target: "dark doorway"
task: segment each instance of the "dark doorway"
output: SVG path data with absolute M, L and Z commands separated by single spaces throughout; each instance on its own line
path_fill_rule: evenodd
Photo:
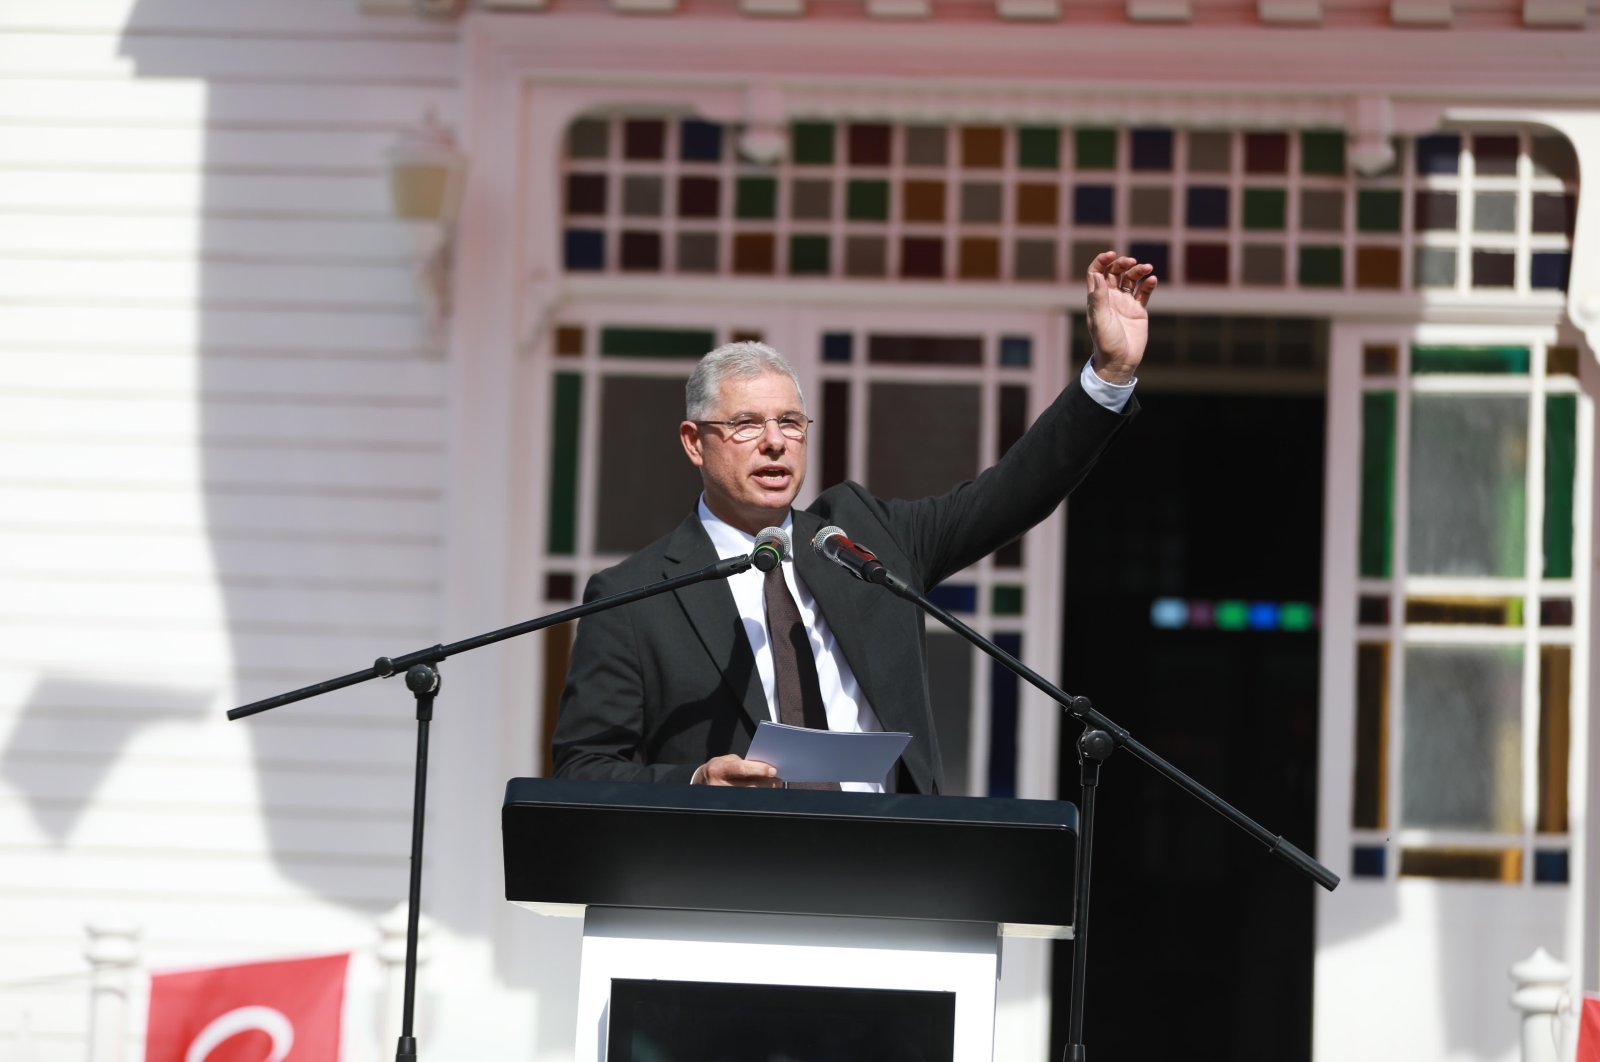
M 1325 400 L 1319 395 L 1162 394 L 1140 394 L 1144 409 L 1069 503 L 1064 689 L 1084 696 L 1156 752 L 1268 828 L 1307 850 L 1314 849 L 1319 632 L 1306 608 L 1320 601 Z M 1093 1058 L 1110 1059 L 1177 1057 L 1194 1062 L 1310 1059 L 1314 884 L 1124 751 L 1102 770 L 1094 859 L 1084 1039 Z M 1072 945 L 1060 944 L 1055 953 L 1053 1058 L 1060 1058 L 1067 1034 Z M 1075 723 L 1061 731 L 1061 798 L 1079 800 Z M 1207 619 L 1207 604 L 1234 603 Z

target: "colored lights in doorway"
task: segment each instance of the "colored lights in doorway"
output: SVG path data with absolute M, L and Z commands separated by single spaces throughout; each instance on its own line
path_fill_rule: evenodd
M 1303 632 L 1317 628 L 1320 616 L 1316 607 L 1306 602 L 1249 601 L 1241 599 L 1210 600 L 1163 597 L 1152 601 L 1150 612 L 1151 626 L 1164 630 L 1202 630 Z

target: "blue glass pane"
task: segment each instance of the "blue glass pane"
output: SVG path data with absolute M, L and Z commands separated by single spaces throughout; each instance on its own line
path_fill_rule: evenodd
M 1074 188 L 1074 220 L 1077 224 L 1090 225 L 1108 225 L 1113 223 L 1114 215 L 1114 190 L 1111 186 L 1088 185 L 1079 185 Z
M 943 584 L 933 588 L 926 595 L 931 602 L 953 613 L 971 613 L 976 611 L 977 595 L 977 587 L 972 584 Z
M 1135 242 L 1130 244 L 1128 254 L 1140 262 L 1145 262 L 1153 265 L 1153 276 L 1162 277 L 1168 276 L 1170 254 L 1169 243 L 1164 242 Z
M 1572 257 L 1569 252 L 1536 252 L 1531 255 L 1530 283 L 1534 289 L 1566 290 Z
M 1385 851 L 1384 847 L 1355 846 L 1352 853 L 1352 871 L 1355 876 L 1380 878 L 1384 877 L 1385 861 Z
M 1259 602 L 1250 604 L 1248 615 L 1248 624 L 1251 629 L 1258 630 L 1273 630 L 1278 626 L 1279 610 L 1278 604 L 1265 602 Z
M 1460 137 L 1453 135 L 1420 136 L 1415 143 L 1417 171 L 1420 174 L 1453 174 L 1458 172 L 1460 145 Z
M 719 124 L 696 120 L 686 120 L 681 125 L 680 156 L 683 161 L 719 161 L 722 153 L 723 127 Z
M 1226 228 L 1228 224 L 1228 189 L 1224 187 L 1189 187 L 1187 191 L 1187 204 L 1186 221 L 1190 228 Z
M 852 360 L 853 354 L 853 333 L 825 333 L 822 340 L 822 356 L 824 361 L 831 362 L 848 362 Z
M 1173 134 L 1171 130 L 1163 129 L 1133 130 L 1131 135 L 1132 167 L 1135 170 L 1168 172 L 1172 169 L 1172 156 Z
M 1569 879 L 1569 856 L 1567 851 L 1535 851 L 1534 856 L 1534 881 L 1542 883 L 1567 883 Z
M 600 270 L 604 268 L 604 233 L 600 231 L 575 229 L 569 229 L 565 231 L 564 248 L 564 258 L 565 268 L 569 270 Z
M 1010 798 L 1016 795 L 1017 724 L 1019 711 L 1019 679 L 997 661 L 992 661 L 990 691 L 991 697 L 988 796 Z M 1023 640 L 1018 633 L 997 634 L 993 639 L 999 648 L 1020 659 Z
M 1031 337 L 1023 336 L 1006 336 L 1001 338 L 999 355 L 1000 365 L 1007 367 L 1028 367 L 1031 363 Z

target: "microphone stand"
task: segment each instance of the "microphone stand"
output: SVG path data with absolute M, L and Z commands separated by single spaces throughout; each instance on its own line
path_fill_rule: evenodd
M 728 558 L 686 574 L 574 606 L 564 610 L 448 644 L 434 646 L 398 656 L 378 658 L 369 668 L 228 710 L 228 720 L 236 720 L 373 679 L 404 673 L 406 684 L 415 697 L 417 725 L 402 1023 L 396 1051 L 396 1062 L 416 1062 L 417 1046 L 413 1029 L 429 729 L 440 681 L 437 665 L 447 657 L 707 580 L 726 578 L 749 569 L 754 563 L 754 555 Z
M 865 581 L 877 583 L 923 610 L 1060 704 L 1070 716 L 1085 726 L 1077 742 L 1082 793 L 1079 818 L 1073 936 L 1074 940 L 1068 1039 L 1063 1056 L 1064 1062 L 1086 1062 L 1086 1049 L 1083 1039 L 1083 1017 L 1087 956 L 1090 884 L 1096 795 L 1101 764 L 1119 747 L 1125 748 L 1147 765 L 1260 842 L 1273 853 L 1330 892 L 1341 881 L 1335 873 L 1279 835 L 1275 835 L 1136 740 L 1127 730 L 1099 712 L 1086 697 L 1069 695 L 932 601 L 874 559 L 858 573 Z

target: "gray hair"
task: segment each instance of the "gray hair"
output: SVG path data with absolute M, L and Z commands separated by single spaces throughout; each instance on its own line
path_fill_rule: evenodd
M 799 412 L 805 412 L 805 401 L 794 368 L 777 350 L 761 342 L 739 341 L 719 346 L 701 359 L 686 383 L 686 420 L 703 420 L 709 416 L 719 398 L 723 381 L 730 379 L 749 379 L 769 373 L 780 373 L 793 383 L 801 405 Z

